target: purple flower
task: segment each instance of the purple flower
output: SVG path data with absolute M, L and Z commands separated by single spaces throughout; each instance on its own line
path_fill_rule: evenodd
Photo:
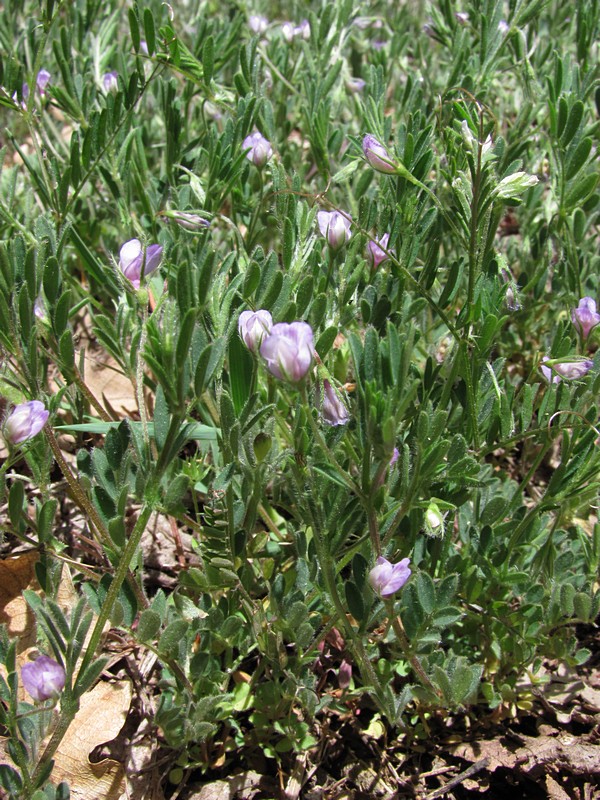
M 273 326 L 272 316 L 268 310 L 261 310 L 254 312 L 248 310 L 241 313 L 238 322 L 238 330 L 240 336 L 250 351 L 257 353 L 264 338 L 270 333 Z
M 45 94 L 46 87 L 47 87 L 51 80 L 51 74 L 46 70 L 42 68 L 38 73 L 36 79 L 36 86 L 39 93 L 42 98 Z
M 389 466 L 391 468 L 395 465 L 399 458 L 400 453 L 397 447 L 394 447 L 392 455 L 390 459 Z
M 389 234 L 387 233 L 375 241 L 370 240 L 367 245 L 367 258 L 369 261 L 372 269 L 376 269 L 385 261 L 389 259 L 388 254 L 384 251 L 388 250 Z
M 345 245 L 351 236 L 351 217 L 336 211 L 329 212 L 320 210 L 317 214 L 317 221 L 321 233 L 326 239 L 329 246 L 333 251 L 337 251 Z
M 24 664 L 21 670 L 21 678 L 24 687 L 35 701 L 42 702 L 60 694 L 64 687 L 66 678 L 65 671 L 63 667 L 53 659 L 47 656 L 40 656 L 35 661 Z
M 278 323 L 273 326 L 268 336 L 263 339 L 260 348 L 260 354 L 266 362 L 267 368 L 275 377 L 295 383 L 301 381 L 309 371 L 312 362 L 313 352 L 313 333 L 311 327 L 305 322 L 298 321 L 291 323 Z
M 248 150 L 247 157 L 257 168 L 262 168 L 271 157 L 273 152 L 270 142 L 259 132 L 254 132 L 245 138 L 242 144 L 243 150 Z
M 346 87 L 351 93 L 355 94 L 363 91 L 366 85 L 366 81 L 360 78 L 348 78 L 345 83 Z
M 141 243 L 138 239 L 132 239 L 125 243 L 120 250 L 119 266 L 124 275 L 132 284 L 137 290 L 140 286 L 142 276 L 146 276 L 156 270 L 160 264 L 162 256 L 163 247 L 157 244 L 150 245 L 144 249 Z
M 118 89 L 118 73 L 115 71 L 109 71 L 102 76 L 102 85 L 104 90 L 107 94 L 111 92 L 116 92 Z
M 455 17 L 456 19 L 459 23 L 460 24 L 464 26 L 468 24 L 469 18 L 469 14 L 466 12 L 455 12 Z
M 4 436 L 7 441 L 12 444 L 18 444 L 31 438 L 38 434 L 42 429 L 46 423 L 49 413 L 41 401 L 35 400 L 16 405 L 6 420 L 4 427 Z
M 263 15 L 250 15 L 248 19 L 248 24 L 251 31 L 256 34 L 261 34 L 268 28 L 269 22 L 268 18 Z
M 345 425 L 349 419 L 349 412 L 328 380 L 323 380 L 324 393 L 322 407 L 322 415 L 324 423 L 334 426 Z
M 541 370 L 545 378 L 551 383 L 558 383 L 564 378 L 568 380 L 576 380 L 584 377 L 593 366 L 593 361 L 588 359 L 571 362 L 564 362 L 554 363 L 550 366 L 547 365 L 548 359 L 543 359 L 541 366 Z
M 586 296 L 580 300 L 577 308 L 572 311 L 572 322 L 584 339 L 588 338 L 592 329 L 600 323 L 600 315 L 596 310 L 596 302 L 590 297 Z
M 364 156 L 367 161 L 374 170 L 387 174 L 397 174 L 397 164 L 388 151 L 378 139 L 369 133 L 363 138 L 362 147 Z
M 379 556 L 376 561 L 376 565 L 369 573 L 369 581 L 376 594 L 383 598 L 386 598 L 392 595 L 404 586 L 411 574 L 408 557 L 395 564 L 393 564 L 383 557 Z

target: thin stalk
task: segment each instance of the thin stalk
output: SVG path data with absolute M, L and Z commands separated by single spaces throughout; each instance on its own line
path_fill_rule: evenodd
M 407 636 L 400 616 L 394 614 L 393 602 L 388 602 L 388 609 L 392 621 L 392 626 L 396 636 L 404 655 L 410 664 L 413 670 L 423 685 L 437 696 L 442 697 L 441 692 L 431 681 L 425 671 L 417 655 L 413 652 Z
M 308 399 L 305 385 L 301 389 L 301 394 L 304 406 L 307 411 L 307 417 L 313 434 L 317 443 L 327 457 L 328 461 L 334 466 L 339 476 L 344 482 L 360 499 L 364 501 L 364 494 L 360 488 L 339 463 L 331 450 L 328 446 L 319 428 L 314 419 Z

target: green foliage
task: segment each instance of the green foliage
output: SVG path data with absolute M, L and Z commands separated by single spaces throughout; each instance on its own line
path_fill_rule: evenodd
M 41 552 L 35 571 L 44 594 L 26 591 L 41 647 L 65 665 L 69 682 L 59 710 L 68 726 L 78 699 L 98 679 L 106 661 L 95 654 L 107 621 L 155 653 L 161 670 L 156 723 L 184 766 L 207 766 L 205 743 L 227 730 L 236 743 L 257 745 L 269 759 L 312 747 L 314 717 L 362 695 L 390 725 L 405 724 L 424 711 L 515 703 L 525 674 L 535 679 L 543 658 L 581 665 L 574 625 L 593 623 L 599 612 L 600 527 L 590 512 L 598 506 L 600 455 L 598 444 L 599 325 L 585 336 L 571 316 L 583 296 L 598 300 L 598 67 L 594 59 L 599 22 L 598 3 L 562 4 L 557 1 L 430 3 L 425 19 L 422 4 L 367 3 L 359 15 L 352 3 L 309 3 L 302 20 L 253 32 L 238 5 L 168 7 L 153 0 L 120 13 L 113 3 L 9 3 L 1 20 L 0 113 L 6 134 L 0 182 L 0 381 L 9 405 L 41 399 L 50 411 L 49 430 L 11 448 L 3 468 L 6 536 Z M 36 748 L 49 721 L 17 701 L 16 649 L 1 633 L 0 723 L 12 734 L 11 765 L 0 765 L 0 784 L 10 796 L 68 798 L 68 788 L 51 786 Z M 306 320 L 313 330 L 314 358 L 305 378 L 296 384 L 276 379 L 237 331 L 241 312 L 268 310 L 275 324 Z M 82 598 L 67 612 L 57 601 L 61 506 L 54 459 L 101 555 L 97 575 L 81 568 Z M 178 558 L 173 591 L 147 592 L 144 533 L 153 513 L 174 533 Z M 161 264 L 136 287 L 120 267 L 120 248 L 133 238 L 163 248 Z M 381 554 L 394 563 L 409 557 L 413 574 L 406 587 L 381 600 L 368 577 Z M 334 252 L 319 225 L 321 211 L 337 211 L 351 220 L 349 240 Z M 362 157 L 362 136 L 378 137 L 399 170 L 379 173 Z M 244 141 L 259 130 L 274 151 L 260 167 Z M 329 426 L 327 386 L 349 419 Z M 73 436 L 76 461 L 61 461 L 58 432 Z M 128 389 L 126 396 L 94 378 L 97 364 Z M 334 693 L 342 662 L 353 667 L 349 687 Z M 44 94 L 35 87 L 42 66 L 52 74 Z

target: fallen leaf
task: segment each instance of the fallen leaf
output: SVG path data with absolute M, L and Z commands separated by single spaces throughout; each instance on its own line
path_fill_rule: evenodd
M 101 682 L 81 698 L 80 708 L 56 753 L 52 778 L 54 782 L 66 781 L 70 787 L 72 800 L 118 800 L 125 788 L 125 772 L 122 763 L 107 758 L 99 763 L 91 763 L 88 756 L 98 746 L 115 738 L 123 726 L 131 703 L 132 691 L 130 682 L 111 683 Z

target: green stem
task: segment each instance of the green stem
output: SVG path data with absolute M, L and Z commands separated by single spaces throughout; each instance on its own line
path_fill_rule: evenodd
M 388 609 L 392 622 L 392 626 L 396 636 L 404 655 L 422 684 L 424 686 L 431 691 L 438 697 L 442 696 L 440 690 L 434 686 L 425 671 L 418 657 L 413 651 L 407 636 L 400 616 L 394 614 L 393 601 L 388 602 Z
M 106 623 L 109 619 L 121 588 L 128 574 L 130 564 L 138 548 L 141 538 L 152 513 L 152 507 L 146 503 L 142 508 L 134 528 L 120 557 L 114 577 L 110 584 L 100 613 L 97 619 L 79 669 L 77 677 L 74 683 L 75 689 L 87 669 L 99 644 Z
M 306 386 L 301 386 L 301 394 L 308 421 L 318 446 L 322 449 L 328 460 L 335 468 L 339 476 L 351 491 L 352 491 L 364 502 L 364 495 L 360 488 L 339 463 L 331 450 L 328 446 L 324 438 L 322 433 L 314 419 L 311 406 L 308 401 Z

